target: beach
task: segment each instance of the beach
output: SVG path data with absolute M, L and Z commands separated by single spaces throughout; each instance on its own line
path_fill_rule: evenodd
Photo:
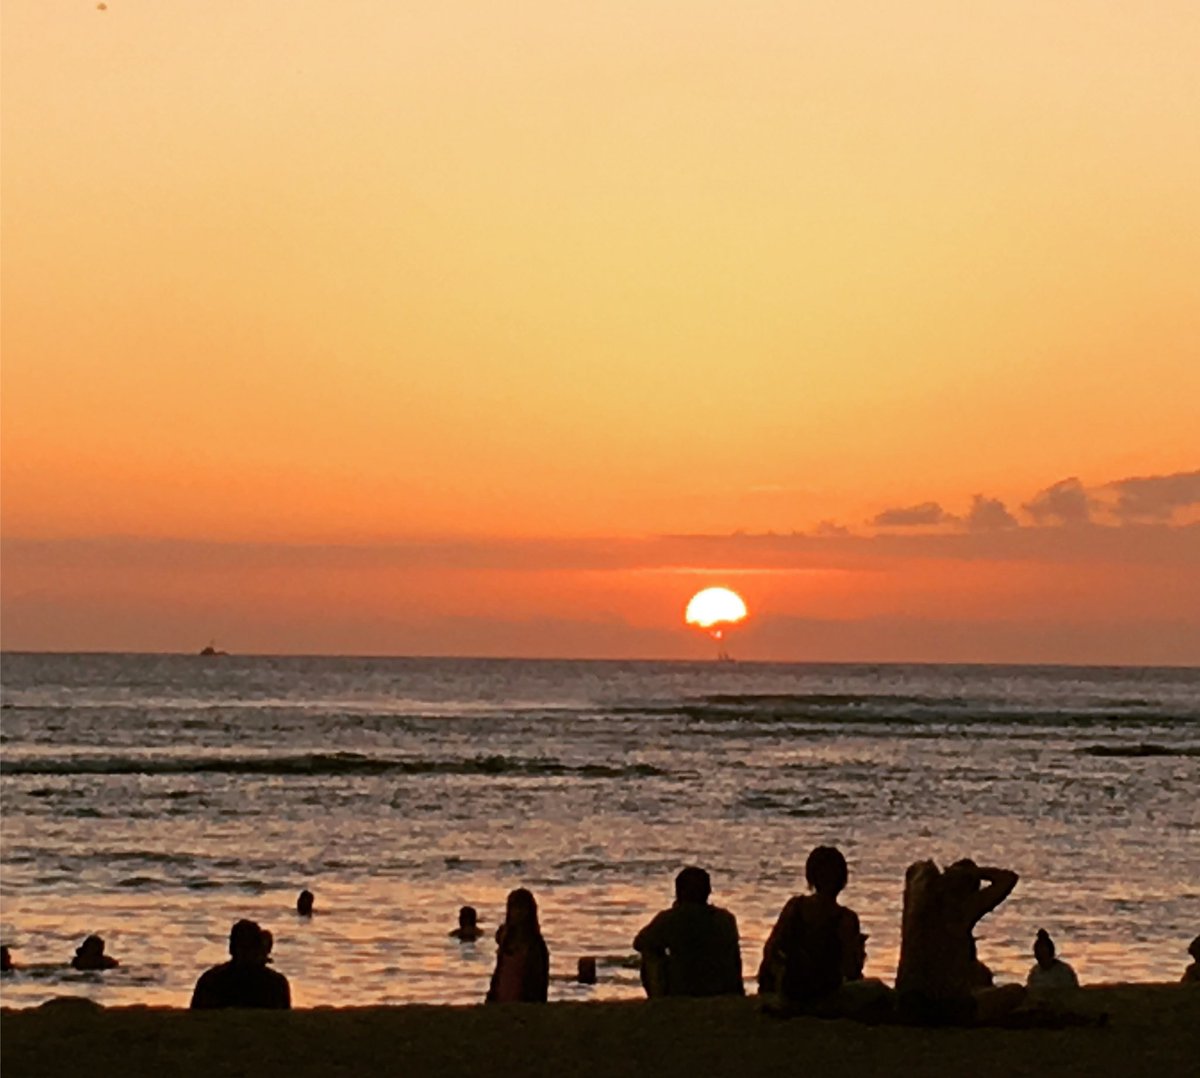
M 52 1078 L 77 1075 L 82 1067 L 97 1075 L 221 1078 L 225 1076 L 475 1075 L 481 1074 L 546 1076 L 635 1075 L 673 1076 L 818 1074 L 836 1076 L 972 1074 L 972 1078 L 1007 1075 L 1194 1076 L 1200 1051 L 1200 990 L 1174 985 L 1125 985 L 1083 989 L 1074 1005 L 1084 1014 L 1109 1014 L 1108 1026 L 1053 1030 L 917 1029 L 805 1018 L 782 1020 L 762 1014 L 758 999 L 676 1000 L 534 1005 L 319 1008 L 286 1012 L 233 1011 L 193 1013 L 178 1009 L 137 1007 L 101 1008 L 89 1002 L 57 1001 L 41 1008 L 3 1011 L 0 1063 L 6 1078 Z

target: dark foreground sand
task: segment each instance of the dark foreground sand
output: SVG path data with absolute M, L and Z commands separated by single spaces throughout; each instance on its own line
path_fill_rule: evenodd
M 706 1075 L 789 1076 L 951 1075 L 978 1078 L 1005 1075 L 1099 1075 L 1167 1077 L 1200 1075 L 1200 989 L 1175 986 L 1088 988 L 1079 999 L 1081 1011 L 1110 1013 L 1109 1027 L 1054 1030 L 925 1030 L 806 1019 L 781 1020 L 762 1015 L 755 999 L 458 1007 L 419 1006 L 300 1010 L 289 1012 L 205 1012 L 133 1007 L 102 1010 L 85 1004 L 55 1002 L 37 1009 L 4 1011 L 0 1020 L 0 1064 L 4 1078 L 31 1076 L 214 1076 L 539 1075 L 559 1077 L 642 1075 L 669 1078 Z

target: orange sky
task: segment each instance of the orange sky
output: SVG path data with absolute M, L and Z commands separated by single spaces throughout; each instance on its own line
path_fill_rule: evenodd
M 937 3 L 492 3 L 192 4 L 6 0 L 3 15 L 3 308 L 2 487 L 4 647 L 191 648 L 213 636 L 235 650 L 644 655 L 707 654 L 678 624 L 690 590 L 715 582 L 737 587 L 758 616 L 742 637 L 747 657 L 1200 661 L 1200 543 L 1196 542 L 1200 433 L 1200 8 L 1189 2 Z M 742 540 L 690 561 L 663 536 L 812 532 L 824 521 L 849 529 L 771 555 Z M 1038 511 L 1037 493 L 1077 475 L 1088 519 Z M 1020 528 L 966 519 L 974 494 L 1000 499 Z M 897 525 L 878 515 L 931 502 L 948 518 Z M 1172 487 L 1113 484 L 1182 475 Z M 991 531 L 1013 549 L 977 551 Z M 1119 507 L 1122 490 L 1152 498 Z

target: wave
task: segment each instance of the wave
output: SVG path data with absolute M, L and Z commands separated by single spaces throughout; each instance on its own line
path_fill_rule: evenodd
M 670 773 L 651 764 L 568 764 L 551 758 L 492 755 L 460 759 L 384 758 L 349 752 L 265 756 L 143 757 L 119 756 L 31 758 L 5 763 L 0 772 L 7 776 L 28 775 L 170 775 L 209 774 L 302 776 L 358 775 L 369 776 L 439 775 L 520 776 L 547 777 L 565 776 L 590 779 L 664 777 Z
M 1152 743 L 1143 743 L 1130 745 L 1119 745 L 1097 744 L 1083 747 L 1080 751 L 1085 754 L 1100 757 L 1137 758 L 1142 757 L 1189 757 L 1200 756 L 1200 746 L 1168 746 Z
M 624 703 L 611 711 L 625 717 L 674 718 L 696 723 L 779 724 L 830 726 L 876 725 L 913 728 L 924 726 L 1088 727 L 1121 725 L 1136 729 L 1157 723 L 1167 725 L 1200 719 L 1200 708 L 1180 707 L 1178 701 L 1151 701 L 1144 698 L 1109 698 L 1065 702 L 1059 707 L 1034 706 L 1030 702 L 1001 697 L 874 693 L 757 693 L 717 694 L 644 704 Z

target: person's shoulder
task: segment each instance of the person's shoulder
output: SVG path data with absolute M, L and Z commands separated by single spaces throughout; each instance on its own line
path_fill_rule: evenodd
M 211 967 L 202 973 L 197 981 L 197 985 L 207 985 L 225 979 L 229 974 L 231 967 L 231 963 L 226 962 Z
M 736 916 L 729 910 L 723 907 L 716 906 L 712 906 L 713 914 L 716 920 L 728 926 L 736 927 Z

